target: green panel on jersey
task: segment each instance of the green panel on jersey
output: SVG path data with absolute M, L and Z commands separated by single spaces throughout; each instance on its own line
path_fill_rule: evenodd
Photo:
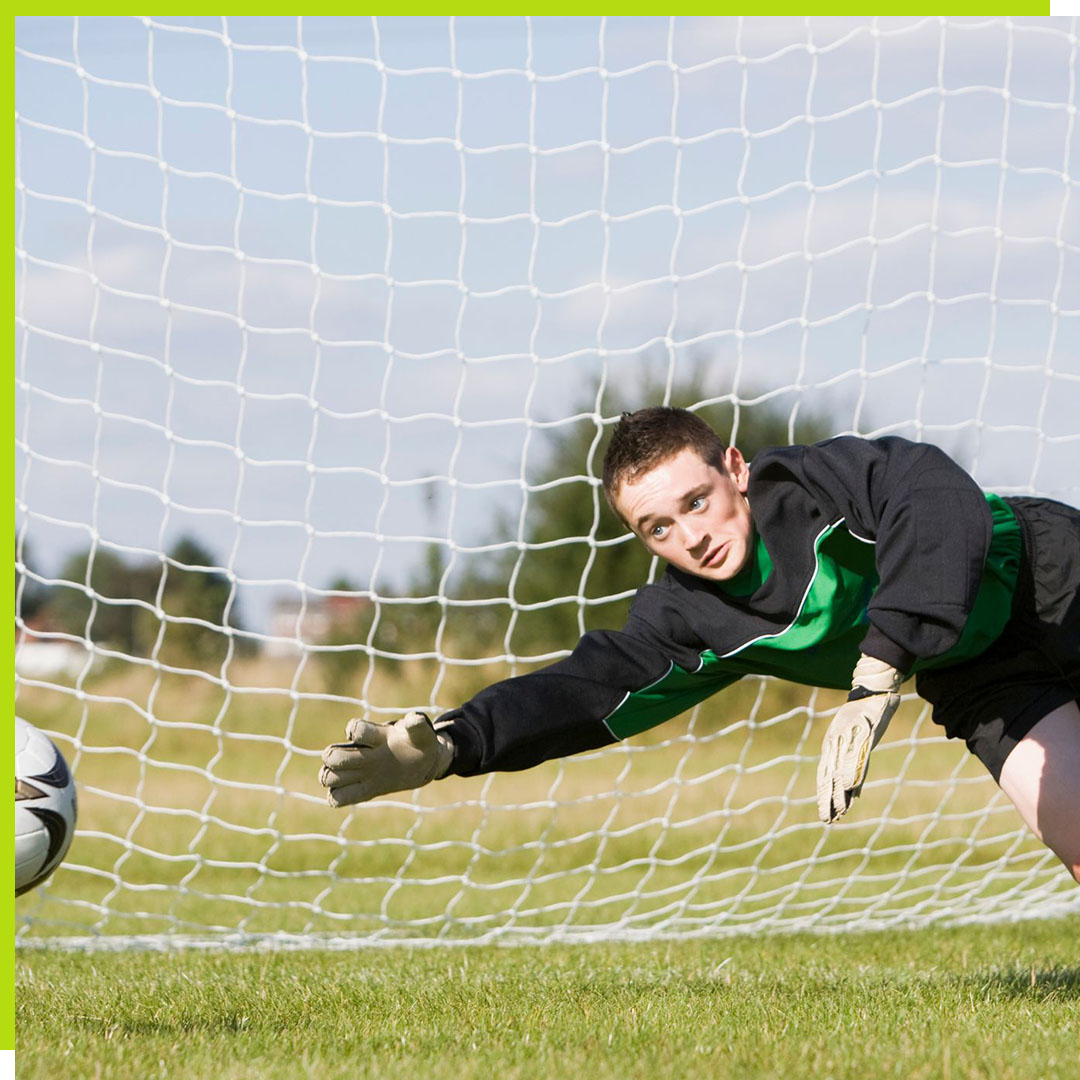
M 1013 597 L 1020 566 L 1022 543 L 1021 528 L 1011 508 L 998 495 L 986 494 L 993 521 L 993 531 L 978 595 L 957 644 L 941 656 L 915 662 L 914 671 L 950 665 L 976 657 L 998 638 L 1010 617 Z
M 815 540 L 815 570 L 796 618 L 783 630 L 754 640 L 721 657 L 711 650 L 701 652 L 699 668 L 690 672 L 674 664 L 665 676 L 647 688 L 629 694 L 605 722 L 617 739 L 639 733 L 683 712 L 746 674 L 769 675 L 801 684 L 847 690 L 869 622 L 866 608 L 879 582 L 875 564 L 875 544 L 852 536 L 843 521 L 825 528 Z M 958 643 L 941 657 L 915 663 L 914 671 L 960 662 L 977 656 L 997 638 L 1008 620 L 1019 567 L 1022 540 L 1019 525 L 1009 506 L 996 495 L 986 495 L 994 526 L 980 589 Z M 741 571 L 728 590 L 738 595 L 747 582 L 763 583 L 774 568 L 759 536 L 752 565 Z
M 616 738 L 622 739 L 649 729 L 691 708 L 703 700 L 741 678 L 743 672 L 731 672 L 710 650 L 701 653 L 701 665 L 695 672 L 688 671 L 673 663 L 667 674 L 650 686 L 629 694 L 604 723 Z
M 858 647 L 868 628 L 866 607 L 878 583 L 874 543 L 858 540 L 841 521 L 824 529 L 815 540 L 816 568 L 796 618 L 785 628 L 777 633 L 759 638 L 720 658 L 723 664 L 744 674 L 761 673 L 809 685 L 845 689 L 850 687 L 851 673 L 859 654 Z

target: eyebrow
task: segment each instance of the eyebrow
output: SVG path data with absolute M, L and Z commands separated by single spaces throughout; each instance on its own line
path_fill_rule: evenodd
M 704 481 L 690 488 L 681 495 L 678 500 L 680 504 L 684 504 L 705 493 L 712 488 L 711 482 Z M 657 516 L 665 516 L 651 513 L 646 513 L 637 519 L 635 527 L 639 532 L 643 530 L 644 525 L 653 518 Z

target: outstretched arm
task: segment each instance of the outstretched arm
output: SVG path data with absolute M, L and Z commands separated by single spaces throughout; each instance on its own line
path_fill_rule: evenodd
M 416 788 L 450 773 L 466 776 L 495 771 L 525 769 L 546 760 L 600 747 L 650 728 L 682 712 L 737 679 L 737 674 L 713 672 L 690 650 L 676 646 L 666 650 L 649 638 L 651 630 L 632 616 L 624 630 L 587 632 L 569 656 L 541 670 L 490 685 L 468 702 L 431 723 L 425 715 L 415 712 L 388 726 L 355 719 L 347 728 L 347 742 L 326 748 L 320 778 L 332 807 L 360 802 L 388 792 Z

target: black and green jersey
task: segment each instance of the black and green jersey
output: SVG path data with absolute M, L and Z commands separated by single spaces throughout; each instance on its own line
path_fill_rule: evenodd
M 747 495 L 755 534 L 752 558 L 735 579 L 720 584 L 668 568 L 658 582 L 639 589 L 623 630 L 585 633 L 570 656 L 544 669 L 490 686 L 446 717 L 456 750 L 453 772 L 464 775 L 529 767 L 547 759 L 595 748 L 642 731 L 675 716 L 747 674 L 766 674 L 805 684 L 847 689 L 860 651 L 879 658 L 907 673 L 975 658 L 999 636 L 1008 622 L 1022 547 L 1020 528 L 1009 506 L 997 496 L 985 495 L 968 475 L 938 448 L 897 438 L 870 440 L 842 437 L 811 446 L 778 447 L 758 454 L 751 464 Z

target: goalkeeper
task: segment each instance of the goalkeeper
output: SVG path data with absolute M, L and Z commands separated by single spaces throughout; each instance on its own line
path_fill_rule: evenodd
M 654 727 L 752 672 L 851 692 L 825 732 L 817 779 L 819 816 L 826 823 L 842 817 L 862 788 L 869 760 L 899 701 L 901 684 L 911 676 L 948 736 L 965 740 L 1034 831 L 1080 879 L 1080 511 L 1050 500 L 986 495 L 957 464 L 935 447 L 893 437 L 871 440 L 843 436 L 814 445 L 768 449 L 748 463 L 694 413 L 660 406 L 624 414 L 613 432 L 604 461 L 603 489 L 612 508 L 648 549 L 668 563 L 659 581 L 639 589 L 623 630 L 587 632 L 567 658 L 540 670 L 493 684 L 434 723 L 416 711 L 390 725 L 351 720 L 345 742 L 327 747 L 320 776 L 332 807 L 356 803 L 443 777 L 524 769 L 551 758 L 593 749 Z

